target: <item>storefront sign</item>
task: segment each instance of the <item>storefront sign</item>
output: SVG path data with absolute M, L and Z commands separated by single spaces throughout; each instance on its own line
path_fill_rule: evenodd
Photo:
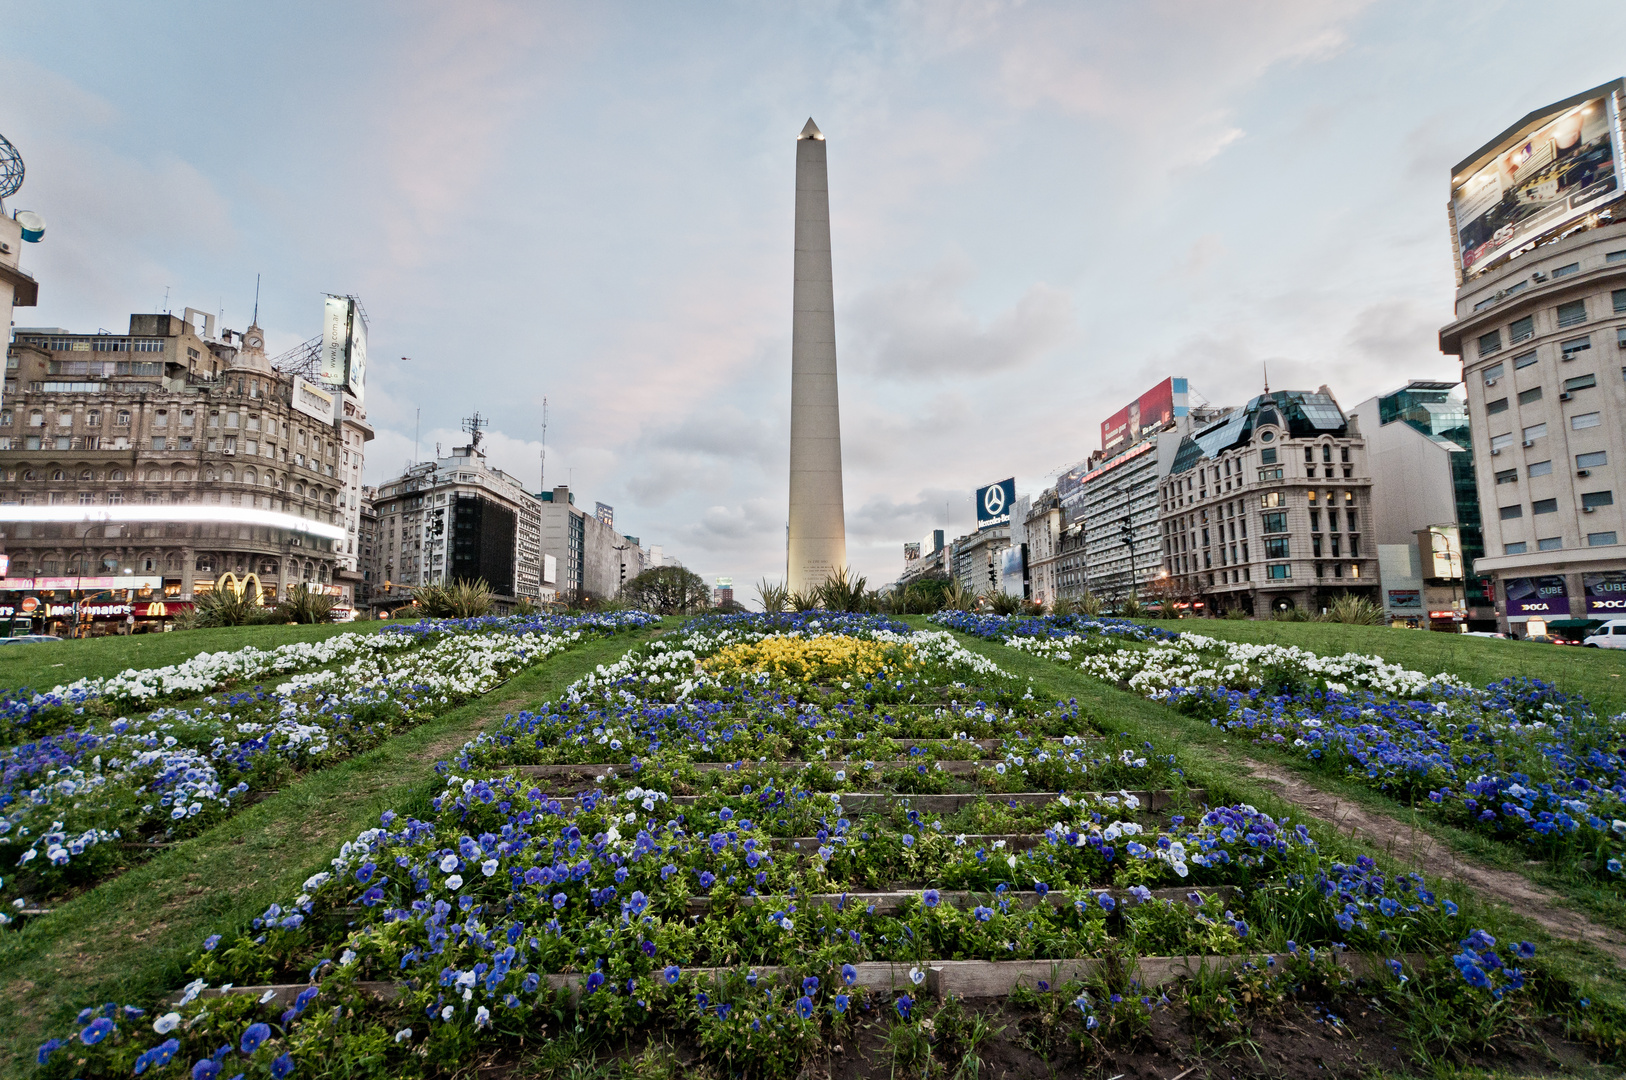
M 1389 609 L 1408 611 L 1414 611 L 1421 610 L 1422 604 L 1420 590 L 1402 590 L 1392 589 L 1387 591 Z
M 1508 617 L 1569 615 L 1570 607 L 1564 577 L 1556 575 L 1527 578 L 1511 578 L 1504 581 Z
M 1626 572 L 1589 573 L 1583 576 L 1586 610 L 1587 616 L 1615 617 L 1626 616 Z

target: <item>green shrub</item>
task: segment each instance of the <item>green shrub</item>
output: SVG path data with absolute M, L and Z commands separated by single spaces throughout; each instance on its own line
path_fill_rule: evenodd
M 1383 609 L 1378 605 L 1367 598 L 1345 593 L 1335 599 L 1318 621 L 1356 625 L 1381 625 L 1386 621 Z
M 490 585 L 482 579 L 474 581 L 460 580 L 447 584 L 433 584 L 419 587 L 414 590 L 414 597 L 424 616 L 432 618 L 474 618 L 488 614 L 492 606 L 493 594 Z
M 309 624 L 329 622 L 336 602 L 335 598 L 309 586 L 301 584 L 290 587 L 285 596 L 278 604 L 275 610 L 276 621 Z

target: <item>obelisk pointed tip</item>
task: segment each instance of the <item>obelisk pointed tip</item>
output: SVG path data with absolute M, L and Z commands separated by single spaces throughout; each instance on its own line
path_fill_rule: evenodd
M 812 139 L 823 140 L 824 136 L 811 117 L 810 117 L 799 135 L 799 139 Z

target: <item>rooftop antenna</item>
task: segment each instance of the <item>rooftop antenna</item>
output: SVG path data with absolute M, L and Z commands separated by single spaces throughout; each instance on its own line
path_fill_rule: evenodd
M 256 286 L 254 307 L 253 324 L 258 326 L 258 311 L 261 275 L 257 273 L 256 278 Z
M 416 410 L 414 449 L 413 461 L 415 465 L 419 459 L 419 450 L 421 430 L 421 407 Z
M 545 472 L 548 419 L 548 400 L 546 395 L 543 400 L 541 429 L 542 441 L 540 453 L 540 481 L 539 492 L 546 491 Z
M 169 302 L 170 286 L 166 285 L 166 289 L 162 307 L 163 313 L 170 313 Z
M 470 434 L 472 438 L 471 447 L 476 448 L 480 445 L 482 438 L 482 429 L 489 425 L 489 421 L 476 412 L 471 417 L 465 418 L 462 422 L 462 429 Z
M 1262 367 L 1264 375 L 1264 393 L 1268 395 L 1270 392 L 1268 382 L 1268 364 L 1262 361 Z

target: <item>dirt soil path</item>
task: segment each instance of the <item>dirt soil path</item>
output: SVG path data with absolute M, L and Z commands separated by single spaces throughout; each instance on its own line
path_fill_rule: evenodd
M 1500 901 L 1560 937 L 1587 943 L 1626 967 L 1626 936 L 1611 928 L 1598 925 L 1579 912 L 1564 906 L 1558 895 L 1536 885 L 1518 873 L 1495 869 L 1465 860 L 1423 831 L 1330 794 L 1285 770 L 1244 757 L 1238 760 L 1253 777 L 1275 786 L 1285 799 L 1350 837 L 1360 834 L 1395 858 L 1424 872 L 1464 883 L 1486 898 Z

